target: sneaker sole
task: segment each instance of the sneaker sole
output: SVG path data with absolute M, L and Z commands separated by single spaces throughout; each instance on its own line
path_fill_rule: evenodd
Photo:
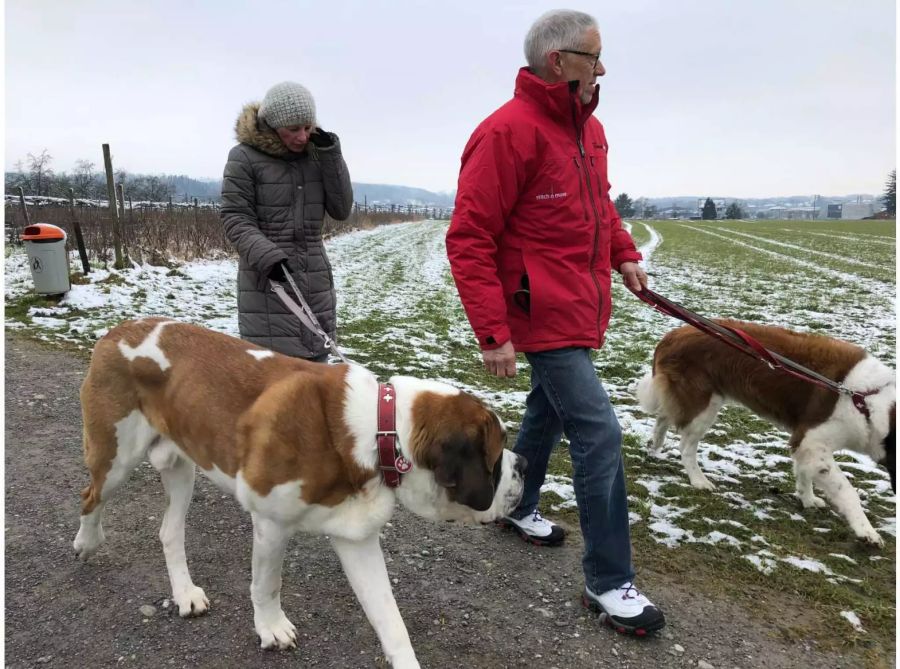
M 649 625 L 633 626 L 626 625 L 614 620 L 598 603 L 590 599 L 584 594 L 582 594 L 582 603 L 584 607 L 593 612 L 598 614 L 600 621 L 605 623 L 619 634 L 637 636 L 641 637 L 657 631 L 661 629 L 665 626 L 665 621 L 663 617 Z
M 565 540 L 565 534 L 559 539 L 551 541 L 544 540 L 540 538 L 531 536 L 514 524 L 503 520 L 498 520 L 495 524 L 506 530 L 512 530 L 524 541 L 533 545 L 541 547 L 554 547 L 561 546 Z

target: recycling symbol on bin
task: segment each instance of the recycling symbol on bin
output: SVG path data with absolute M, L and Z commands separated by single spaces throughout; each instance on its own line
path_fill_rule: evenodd
M 38 273 L 42 273 L 43 269 L 43 265 L 41 259 L 38 257 L 34 257 L 32 261 L 31 268 L 33 272 Z

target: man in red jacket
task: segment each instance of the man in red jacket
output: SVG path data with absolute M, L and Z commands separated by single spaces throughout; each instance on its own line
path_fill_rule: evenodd
M 516 375 L 516 352 L 523 352 L 531 365 L 531 389 L 514 451 L 528 459 L 523 502 L 505 521 L 531 543 L 547 545 L 562 544 L 565 531 L 540 515 L 537 502 L 551 452 L 563 433 L 568 437 L 574 473 L 573 480 L 585 547 L 582 563 L 585 576 L 584 604 L 600 612 L 618 631 L 641 634 L 664 627 L 664 614 L 634 587 L 626 491 L 621 446 L 621 428 L 593 365 L 590 351 L 601 347 L 611 311 L 611 268 L 619 270 L 627 287 L 637 290 L 646 285 L 646 276 L 637 263 L 641 257 L 610 200 L 607 176 L 607 144 L 602 124 L 592 115 L 598 101 L 597 77 L 606 74 L 600 59 L 601 39 L 595 19 L 581 12 L 558 10 L 542 15 L 531 28 L 524 43 L 528 67 L 519 70 L 514 97 L 479 125 L 464 150 L 454 213 L 446 240 L 451 269 L 464 307 L 481 348 L 485 368 L 494 375 L 507 378 Z

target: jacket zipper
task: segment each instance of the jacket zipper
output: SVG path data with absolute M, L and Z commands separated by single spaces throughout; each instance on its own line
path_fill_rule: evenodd
M 582 140 L 582 128 L 578 125 L 577 114 L 577 110 L 573 98 L 572 103 L 572 114 L 576 132 L 576 142 L 581 158 L 581 163 L 580 170 L 583 171 L 584 180 L 587 184 L 588 196 L 594 216 L 594 233 L 593 248 L 590 260 L 589 268 L 589 273 L 596 288 L 598 295 L 598 310 L 597 319 L 598 337 L 600 336 L 602 307 L 602 292 L 600 284 L 594 273 L 593 267 L 598 253 L 600 221 L 593 195 L 590 177 L 585 160 L 586 156 Z

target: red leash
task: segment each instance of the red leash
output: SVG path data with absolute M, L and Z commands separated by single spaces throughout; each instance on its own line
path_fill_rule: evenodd
M 776 369 L 800 379 L 838 393 L 850 397 L 856 409 L 869 420 L 870 414 L 864 397 L 877 393 L 880 389 L 862 392 L 850 390 L 844 386 L 766 348 L 759 342 L 742 330 L 717 323 L 689 310 L 681 305 L 662 296 L 647 288 L 638 292 L 632 291 L 640 299 L 661 313 L 677 318 L 741 351 L 766 363 L 772 369 Z

